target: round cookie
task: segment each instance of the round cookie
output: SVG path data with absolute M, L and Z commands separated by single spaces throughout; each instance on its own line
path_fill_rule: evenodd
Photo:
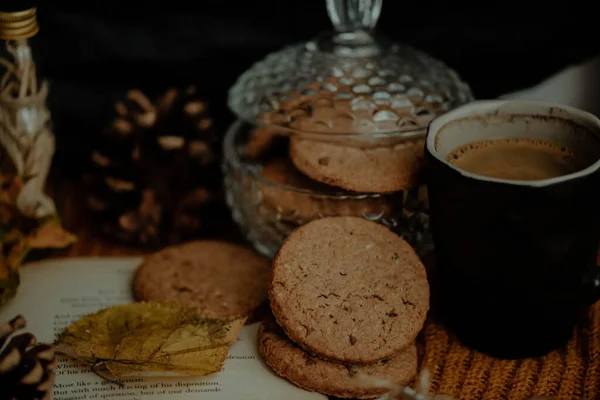
M 413 140 L 384 147 L 368 148 L 361 148 L 319 141 L 313 141 L 291 137 L 289 154 L 294 164 L 301 172 L 318 181 L 352 191 L 370 193 L 385 193 L 403 190 L 417 185 L 424 155 L 424 140 Z
M 389 361 L 384 361 L 369 365 L 347 365 L 325 361 L 314 357 L 304 351 L 287 338 L 272 316 L 268 316 L 261 325 L 259 331 L 259 351 L 269 366 L 279 375 L 287 379 L 296 385 L 305 389 L 340 398 L 353 398 L 357 399 L 372 398 L 384 395 L 390 390 L 383 387 L 361 382 L 355 377 L 359 373 L 400 385 L 405 386 L 417 373 L 417 352 L 416 345 L 412 344 Z
M 370 195 L 358 196 L 354 193 L 347 192 L 324 184 L 311 179 L 298 171 L 287 157 L 281 157 L 271 161 L 262 168 L 261 177 L 268 182 L 261 185 L 262 197 L 265 205 L 277 212 L 280 219 L 287 221 L 294 221 L 303 222 L 322 217 L 343 215 L 356 216 L 376 216 L 387 215 L 391 212 L 394 202 L 393 195 L 384 195 L 376 196 Z M 395 199 L 399 204 L 401 200 Z
M 197 309 L 199 313 L 209 317 L 226 319 L 241 316 L 248 316 L 251 323 L 255 311 L 266 303 L 270 268 L 270 262 L 250 249 L 231 243 L 216 241 L 195 241 L 180 245 L 169 247 L 145 258 L 141 266 L 137 269 L 133 282 L 134 295 L 137 300 L 146 301 L 177 301 Z
M 356 217 L 331 217 L 315 220 L 296 229 L 285 241 L 274 261 L 269 296 L 271 307 L 278 322 L 286 332 L 287 336 L 310 353 L 325 359 L 348 363 L 365 364 L 392 357 L 413 342 L 424 324 L 429 306 L 429 287 L 424 266 L 409 244 L 382 225 Z

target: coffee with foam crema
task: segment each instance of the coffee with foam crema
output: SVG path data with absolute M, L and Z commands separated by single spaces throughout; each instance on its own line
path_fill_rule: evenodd
M 593 163 L 579 157 L 566 147 L 547 141 L 524 138 L 508 138 L 504 139 L 475 141 L 456 148 L 449 153 L 446 160 L 451 164 L 465 171 L 475 174 L 493 178 L 525 181 L 549 179 L 574 173 L 587 167 Z

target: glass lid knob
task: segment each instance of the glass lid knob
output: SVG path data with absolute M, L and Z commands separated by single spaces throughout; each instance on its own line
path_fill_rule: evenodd
M 381 12 L 382 4 L 382 0 L 326 0 L 326 5 L 328 14 L 334 28 L 334 32 L 323 35 L 317 39 L 315 44 L 318 50 L 333 53 L 339 56 L 348 57 L 368 57 L 380 54 L 383 49 L 381 43 L 377 43 L 374 37 L 373 33 Z
M 368 31 L 374 29 L 381 12 L 382 0 L 327 0 L 326 3 L 329 16 L 336 31 L 341 33 L 359 31 L 363 30 Z

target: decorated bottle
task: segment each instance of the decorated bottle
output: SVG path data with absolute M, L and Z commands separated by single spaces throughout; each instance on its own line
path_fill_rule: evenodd
M 52 132 L 50 113 L 46 105 L 48 83 L 38 78 L 30 47 L 28 42 L 39 30 L 36 17 L 36 10 L 32 8 L 20 11 L 0 12 L 0 204 L 0 306 L 16 294 L 20 282 L 19 267 L 30 252 L 37 249 L 66 247 L 76 240 L 74 236 L 62 229 L 53 200 L 44 192 L 55 148 L 55 140 Z
M 31 49 L 28 41 L 39 32 L 35 7 L 21 11 L 0 12 L 0 34 L 2 53 L 0 60 L 0 140 L 2 163 L 1 178 L 6 187 L 6 179 L 19 188 L 15 201 L 18 209 L 25 217 L 39 219 L 57 214 L 53 200 L 44 193 L 45 186 L 55 148 L 55 140 L 51 128 L 51 116 L 46 104 L 48 92 L 48 82 L 38 79 Z

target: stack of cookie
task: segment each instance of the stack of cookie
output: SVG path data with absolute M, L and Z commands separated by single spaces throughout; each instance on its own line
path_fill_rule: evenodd
M 286 237 L 296 228 L 318 218 L 334 216 L 349 216 L 362 217 L 393 229 L 414 246 L 419 252 L 428 250 L 428 223 L 426 193 L 419 184 L 419 177 L 423 155 L 423 143 L 421 139 L 408 140 L 386 146 L 363 148 L 339 143 L 309 140 L 300 135 L 285 136 L 278 132 L 264 128 L 256 128 L 247 135 L 241 132 L 233 134 L 245 145 L 238 160 L 227 160 L 226 177 L 229 204 L 233 211 L 234 218 L 240 225 L 246 236 L 260 252 L 272 258 L 276 254 Z
M 414 342 L 425 321 L 429 305 L 429 287 L 424 267 L 412 248 L 402 239 L 381 225 L 356 217 L 331 217 L 315 220 L 295 230 L 286 240 L 273 263 L 269 296 L 272 314 L 263 321 L 259 334 L 259 349 L 265 360 L 277 374 L 306 389 L 341 398 L 375 398 L 390 390 L 377 384 L 382 380 L 401 385 L 407 384 L 417 373 L 417 350 Z
M 307 140 L 299 136 L 292 137 L 288 140 L 274 131 L 263 128 L 257 128 L 252 133 L 246 146 L 246 155 L 252 160 L 259 160 L 263 162 L 260 178 L 279 187 L 291 188 L 296 190 L 278 191 L 270 189 L 269 185 L 264 185 L 261 191 L 266 205 L 283 213 L 285 218 L 285 211 L 295 211 L 294 216 L 304 221 L 308 221 L 320 216 L 358 216 L 378 214 L 389 215 L 395 203 L 402 200 L 390 195 L 417 187 L 424 154 L 424 143 L 422 139 L 408 140 L 385 146 L 363 148 L 357 145 L 344 145 L 332 142 Z M 327 196 L 340 199 L 334 207 L 331 202 L 324 201 Z M 302 192 L 312 194 L 312 197 L 302 196 Z M 351 201 L 354 196 L 358 201 Z

